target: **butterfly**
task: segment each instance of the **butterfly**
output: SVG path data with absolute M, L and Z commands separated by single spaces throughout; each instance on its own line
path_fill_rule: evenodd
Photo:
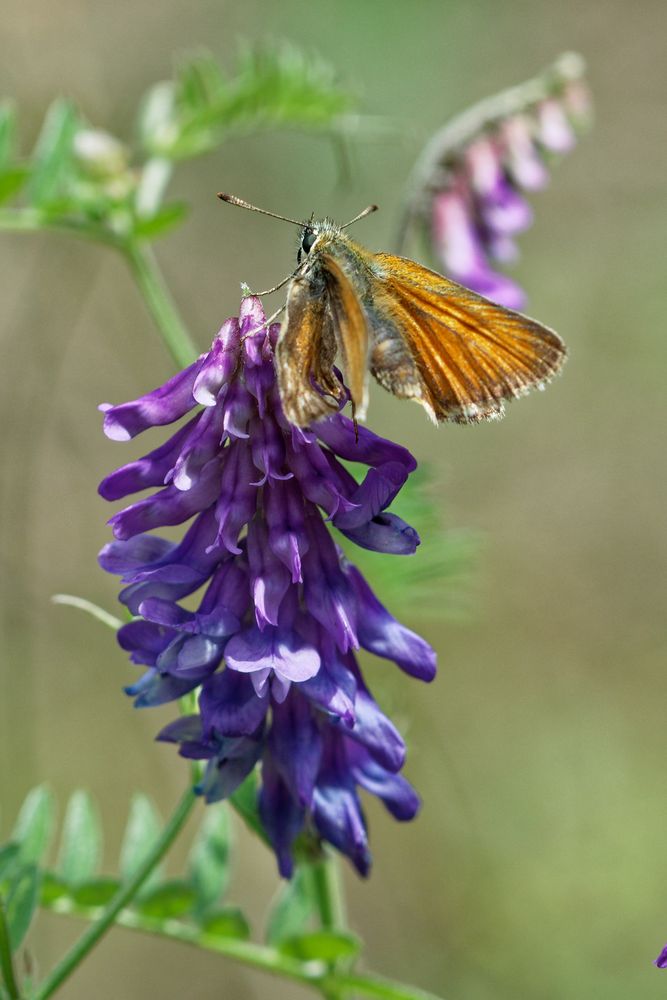
M 568 353 L 558 334 L 533 319 L 499 305 L 409 259 L 387 253 L 369 251 L 350 239 L 344 229 L 377 209 L 372 205 L 342 227 L 329 219 L 300 222 L 259 209 L 231 195 L 219 194 L 220 199 L 300 226 L 296 271 L 280 285 L 289 282 L 285 311 L 275 351 L 278 384 L 284 413 L 291 423 L 304 427 L 337 411 L 350 393 L 354 418 L 364 419 L 368 397 L 368 372 L 391 394 L 419 402 L 434 422 L 449 421 L 465 425 L 502 417 L 505 403 L 545 384 L 559 372 Z M 345 374 L 344 386 L 334 364 L 340 354 Z

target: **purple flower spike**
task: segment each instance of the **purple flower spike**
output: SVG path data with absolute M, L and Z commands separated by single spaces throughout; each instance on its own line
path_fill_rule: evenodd
M 306 829 L 337 847 L 365 876 L 371 861 L 359 789 L 377 796 L 398 820 L 412 819 L 418 808 L 417 794 L 399 773 L 405 758 L 405 742 L 368 691 L 353 651 L 361 646 L 424 681 L 433 679 L 436 656 L 426 642 L 391 616 L 356 569 L 342 555 L 329 530 L 328 521 L 360 547 L 401 555 L 414 554 L 420 539 L 412 527 L 387 509 L 417 464 L 408 451 L 337 414 L 305 430 L 290 426 L 282 413 L 272 361 L 278 326 L 266 329 L 263 308 L 257 298 L 245 298 L 239 316 L 224 323 L 209 352 L 166 385 L 134 402 L 105 408 L 105 429 L 117 441 L 193 413 L 164 445 L 106 477 L 99 491 L 109 500 L 147 489 L 154 491 L 110 518 L 116 538 L 99 553 L 102 568 L 122 578 L 121 600 L 137 617 L 118 631 L 118 643 L 145 672 L 127 691 L 139 707 L 161 705 L 199 688 L 199 714 L 174 721 L 157 738 L 178 744 L 181 756 L 207 762 L 197 791 L 210 803 L 229 796 L 261 762 L 258 809 L 284 878 L 292 874 L 294 841 Z M 182 541 L 173 543 L 151 532 L 192 519 Z M 367 467 L 359 482 L 347 469 L 347 461 Z M 197 608 L 184 608 L 179 601 L 201 590 Z
M 548 185 L 554 154 L 564 155 L 575 147 L 578 133 L 590 122 L 590 99 L 583 60 L 571 53 L 563 55 L 540 77 L 482 102 L 444 126 L 429 142 L 413 171 L 405 231 L 415 219 L 429 233 L 433 252 L 443 272 L 456 281 L 512 310 L 522 308 L 526 296 L 517 284 L 494 267 L 514 262 L 518 253 L 513 237 L 531 226 L 533 213 L 525 194 L 541 190 Z

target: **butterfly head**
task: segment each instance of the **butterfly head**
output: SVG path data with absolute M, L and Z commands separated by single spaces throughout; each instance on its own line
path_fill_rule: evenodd
M 341 235 L 341 227 L 329 219 L 316 220 L 311 216 L 310 220 L 304 223 L 299 233 L 297 244 L 297 264 L 301 265 L 310 254 L 316 249 L 335 238 Z

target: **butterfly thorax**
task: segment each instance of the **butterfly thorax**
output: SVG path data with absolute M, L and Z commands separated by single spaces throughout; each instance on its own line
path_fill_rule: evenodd
M 370 297 L 370 272 L 367 260 L 367 255 L 357 244 L 352 241 L 338 224 L 329 218 L 319 220 L 311 220 L 305 223 L 299 234 L 297 252 L 298 274 L 308 278 L 312 294 L 316 295 L 325 293 L 327 287 L 328 261 L 333 259 L 346 275 L 355 288 L 358 295 L 364 300 Z

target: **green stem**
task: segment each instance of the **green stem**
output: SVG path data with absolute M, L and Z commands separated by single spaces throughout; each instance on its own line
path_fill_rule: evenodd
M 0 900 L 0 968 L 7 992 L 11 1000 L 18 1000 L 20 994 L 14 970 L 9 932 L 2 900 Z
M 351 990 L 356 994 L 378 1000 L 441 1000 L 441 998 L 427 991 L 382 977 L 363 973 L 333 973 L 320 983 L 320 989 L 326 990 L 330 983 L 330 996 L 341 997 Z
M 67 980 L 77 967 L 115 922 L 121 911 L 132 899 L 173 843 L 182 828 L 192 809 L 195 801 L 194 793 L 189 788 L 181 799 L 170 819 L 165 826 L 161 835 L 134 876 L 122 887 L 106 907 L 101 915 L 87 930 L 35 991 L 33 1000 L 46 1000 Z
M 188 366 L 199 355 L 179 315 L 151 249 L 146 243 L 140 243 L 130 237 L 119 235 L 96 223 L 78 219 L 52 218 L 37 209 L 27 208 L 13 209 L 0 209 L 0 230 L 19 232 L 35 232 L 46 230 L 67 233 L 110 246 L 124 254 L 149 309 L 157 325 L 161 336 L 176 364 L 181 368 Z
M 347 923 L 346 910 L 338 861 L 333 853 L 323 848 L 322 857 L 311 864 L 312 883 L 320 921 L 322 928 L 329 930 L 345 930 Z M 324 984 L 320 987 L 325 1000 L 342 1000 L 347 991 L 343 991 L 331 985 Z M 339 960 L 333 964 L 332 971 L 337 972 L 346 969 L 348 962 L 344 960 Z
M 0 210 L 0 230 L 15 232 L 36 232 L 46 230 L 65 233 L 108 245 L 121 250 L 124 245 L 123 238 L 98 224 L 76 219 L 59 218 L 55 219 L 46 215 L 40 209 L 24 208 L 16 209 L 6 208 Z
M 177 920 L 165 921 L 159 918 L 153 918 L 125 909 L 115 918 L 118 925 L 223 955 L 249 967 L 310 986 L 325 997 L 340 998 L 353 990 L 355 995 L 382 1000 L 442 1000 L 435 995 L 411 986 L 369 973 L 357 973 L 327 969 L 325 963 L 317 960 L 305 962 L 284 953 L 279 949 L 236 938 L 226 938 L 207 934 L 196 927 Z M 59 912 L 86 918 L 86 911 L 74 905 L 69 909 L 64 909 L 61 900 L 56 903 Z
M 324 929 L 337 930 L 344 929 L 347 923 L 345 902 L 337 859 L 331 852 L 325 851 L 322 858 L 311 865 L 314 891 L 321 925 Z
M 178 313 L 176 306 L 166 285 L 152 251 L 148 245 L 130 240 L 123 248 L 131 270 L 149 309 L 152 314 L 163 340 L 176 364 L 181 368 L 189 366 L 197 356 L 198 352 Z
M 307 963 L 282 953 L 279 949 L 236 938 L 223 938 L 212 935 L 208 935 L 197 928 L 171 920 L 166 926 L 163 921 L 153 920 L 131 912 L 121 914 L 118 922 L 126 927 L 154 934 L 207 950 L 222 954 L 243 964 L 288 979 L 318 986 L 326 972 L 326 966 L 320 960 Z
M 71 606 L 86 613 L 111 629 L 117 631 L 124 625 L 123 621 L 87 599 L 75 595 L 63 594 L 54 594 L 51 598 L 52 603 L 60 605 Z

